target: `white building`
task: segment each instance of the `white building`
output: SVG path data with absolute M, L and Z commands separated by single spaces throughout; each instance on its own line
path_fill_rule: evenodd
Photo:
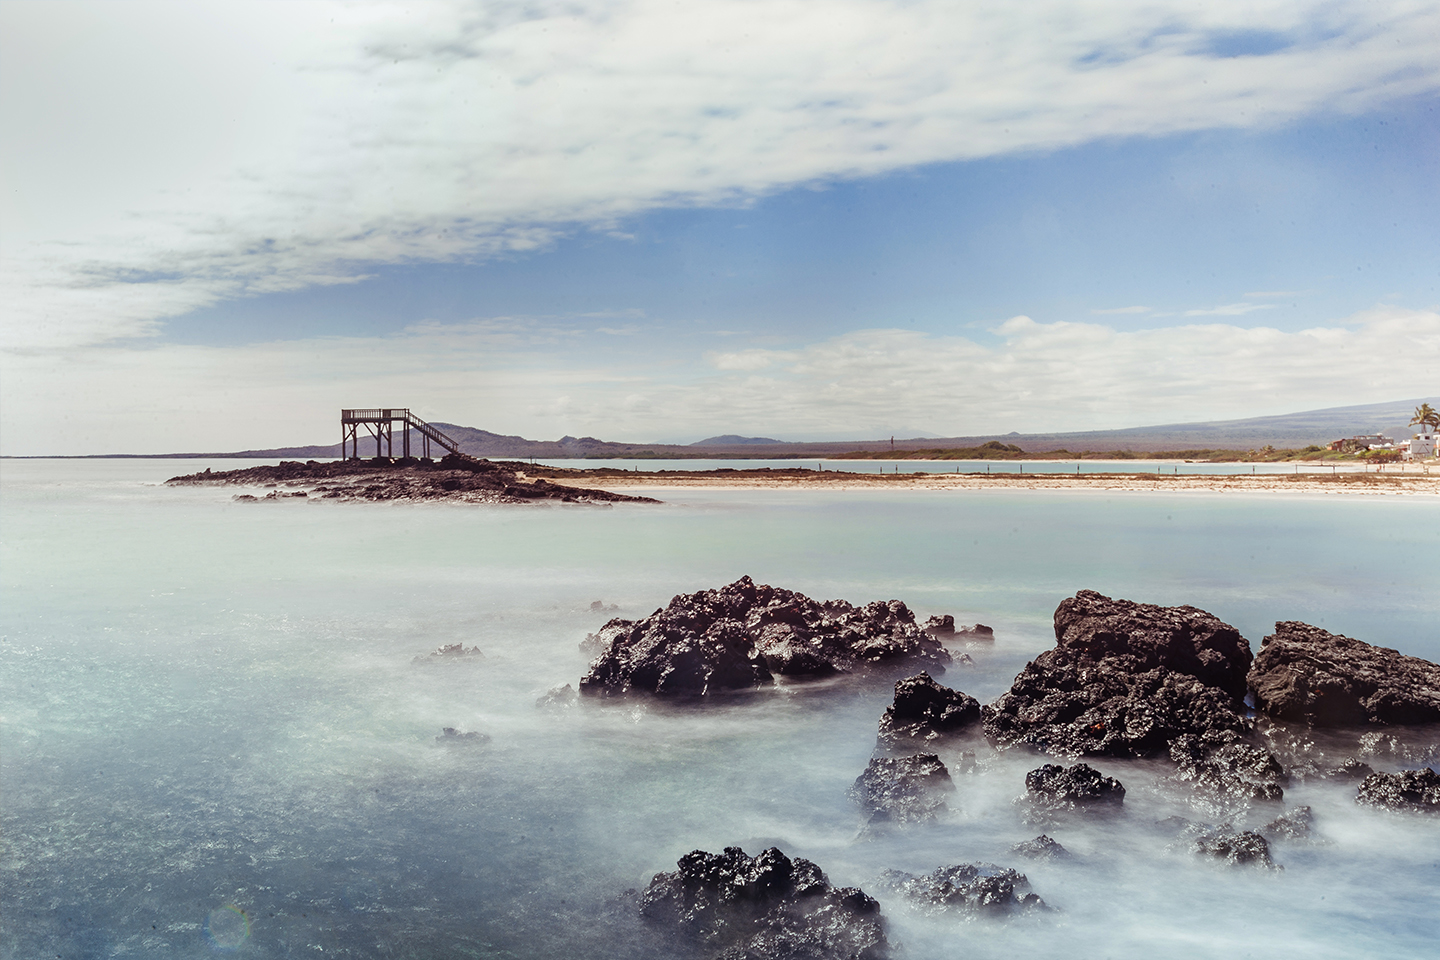
M 1401 457 L 1405 460 L 1423 460 L 1430 459 L 1436 456 L 1437 439 L 1435 433 L 1429 431 L 1428 426 L 1425 432 L 1414 434 L 1410 440 L 1404 441 L 1400 444 Z

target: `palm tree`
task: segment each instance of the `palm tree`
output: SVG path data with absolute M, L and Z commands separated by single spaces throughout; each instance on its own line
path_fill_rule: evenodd
M 1440 414 L 1427 401 L 1415 409 L 1410 425 L 1418 424 L 1428 428 L 1432 433 L 1440 428 Z

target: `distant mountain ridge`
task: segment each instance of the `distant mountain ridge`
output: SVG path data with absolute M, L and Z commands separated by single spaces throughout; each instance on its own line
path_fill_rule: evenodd
M 651 444 L 605 441 L 592 437 L 563 437 L 557 441 L 538 441 L 445 422 L 432 423 L 457 442 L 462 452 L 475 456 L 502 459 L 803 459 L 832 457 L 855 451 L 908 453 L 912 451 L 974 447 L 995 439 L 1033 453 L 1063 450 L 1092 453 L 1119 450 L 1141 452 L 1218 449 L 1300 448 L 1354 435 L 1381 433 L 1400 439 L 1412 433 L 1407 424 L 1415 408 L 1424 403 L 1440 406 L 1440 396 L 1418 399 L 1312 410 L 1282 415 L 1224 421 L 1193 422 L 1099 431 L 1025 434 L 1011 433 L 961 437 L 823 442 L 790 442 L 727 433 L 689 444 Z M 225 452 L 117 455 L 96 455 L 115 458 L 165 458 L 332 459 L 341 456 L 339 444 Z M 373 455 L 373 441 L 361 440 L 361 455 Z M 411 451 L 420 449 L 420 434 L 411 432 Z M 393 438 L 397 453 L 402 447 L 402 436 Z

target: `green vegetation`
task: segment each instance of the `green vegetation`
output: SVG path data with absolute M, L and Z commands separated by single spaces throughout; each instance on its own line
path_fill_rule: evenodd
M 1415 409 L 1410 425 L 1421 425 L 1427 428 L 1429 433 L 1440 429 L 1440 414 L 1427 401 Z

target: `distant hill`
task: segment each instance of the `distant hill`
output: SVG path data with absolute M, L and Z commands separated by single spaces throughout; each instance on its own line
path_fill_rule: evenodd
M 764 437 L 745 437 L 732 434 L 726 434 L 693 442 L 688 445 L 693 447 L 710 446 L 732 446 L 783 444 L 786 442 Z
M 442 422 L 433 423 L 470 455 L 498 459 L 699 459 L 812 459 L 849 453 L 970 448 L 995 439 L 1035 453 L 1063 450 L 1078 452 L 1132 451 L 1143 452 L 1214 449 L 1300 448 L 1354 435 L 1382 433 L 1400 440 L 1414 431 L 1407 425 L 1414 409 L 1424 402 L 1440 406 L 1440 396 L 1409 400 L 1322 409 L 1269 417 L 1171 424 L 1103 431 L 1026 434 L 1013 433 L 941 438 L 930 437 L 814 443 L 795 443 L 729 434 L 712 437 L 686 445 L 602 441 L 593 437 L 563 437 L 557 441 L 540 441 Z M 153 455 L 107 455 L 111 457 L 168 458 L 332 459 L 341 456 L 339 444 L 218 452 Z M 374 455 L 374 441 L 361 440 L 361 455 Z M 421 450 L 420 434 L 411 432 L 411 453 Z M 397 433 L 393 443 L 397 455 L 402 448 L 402 436 Z

